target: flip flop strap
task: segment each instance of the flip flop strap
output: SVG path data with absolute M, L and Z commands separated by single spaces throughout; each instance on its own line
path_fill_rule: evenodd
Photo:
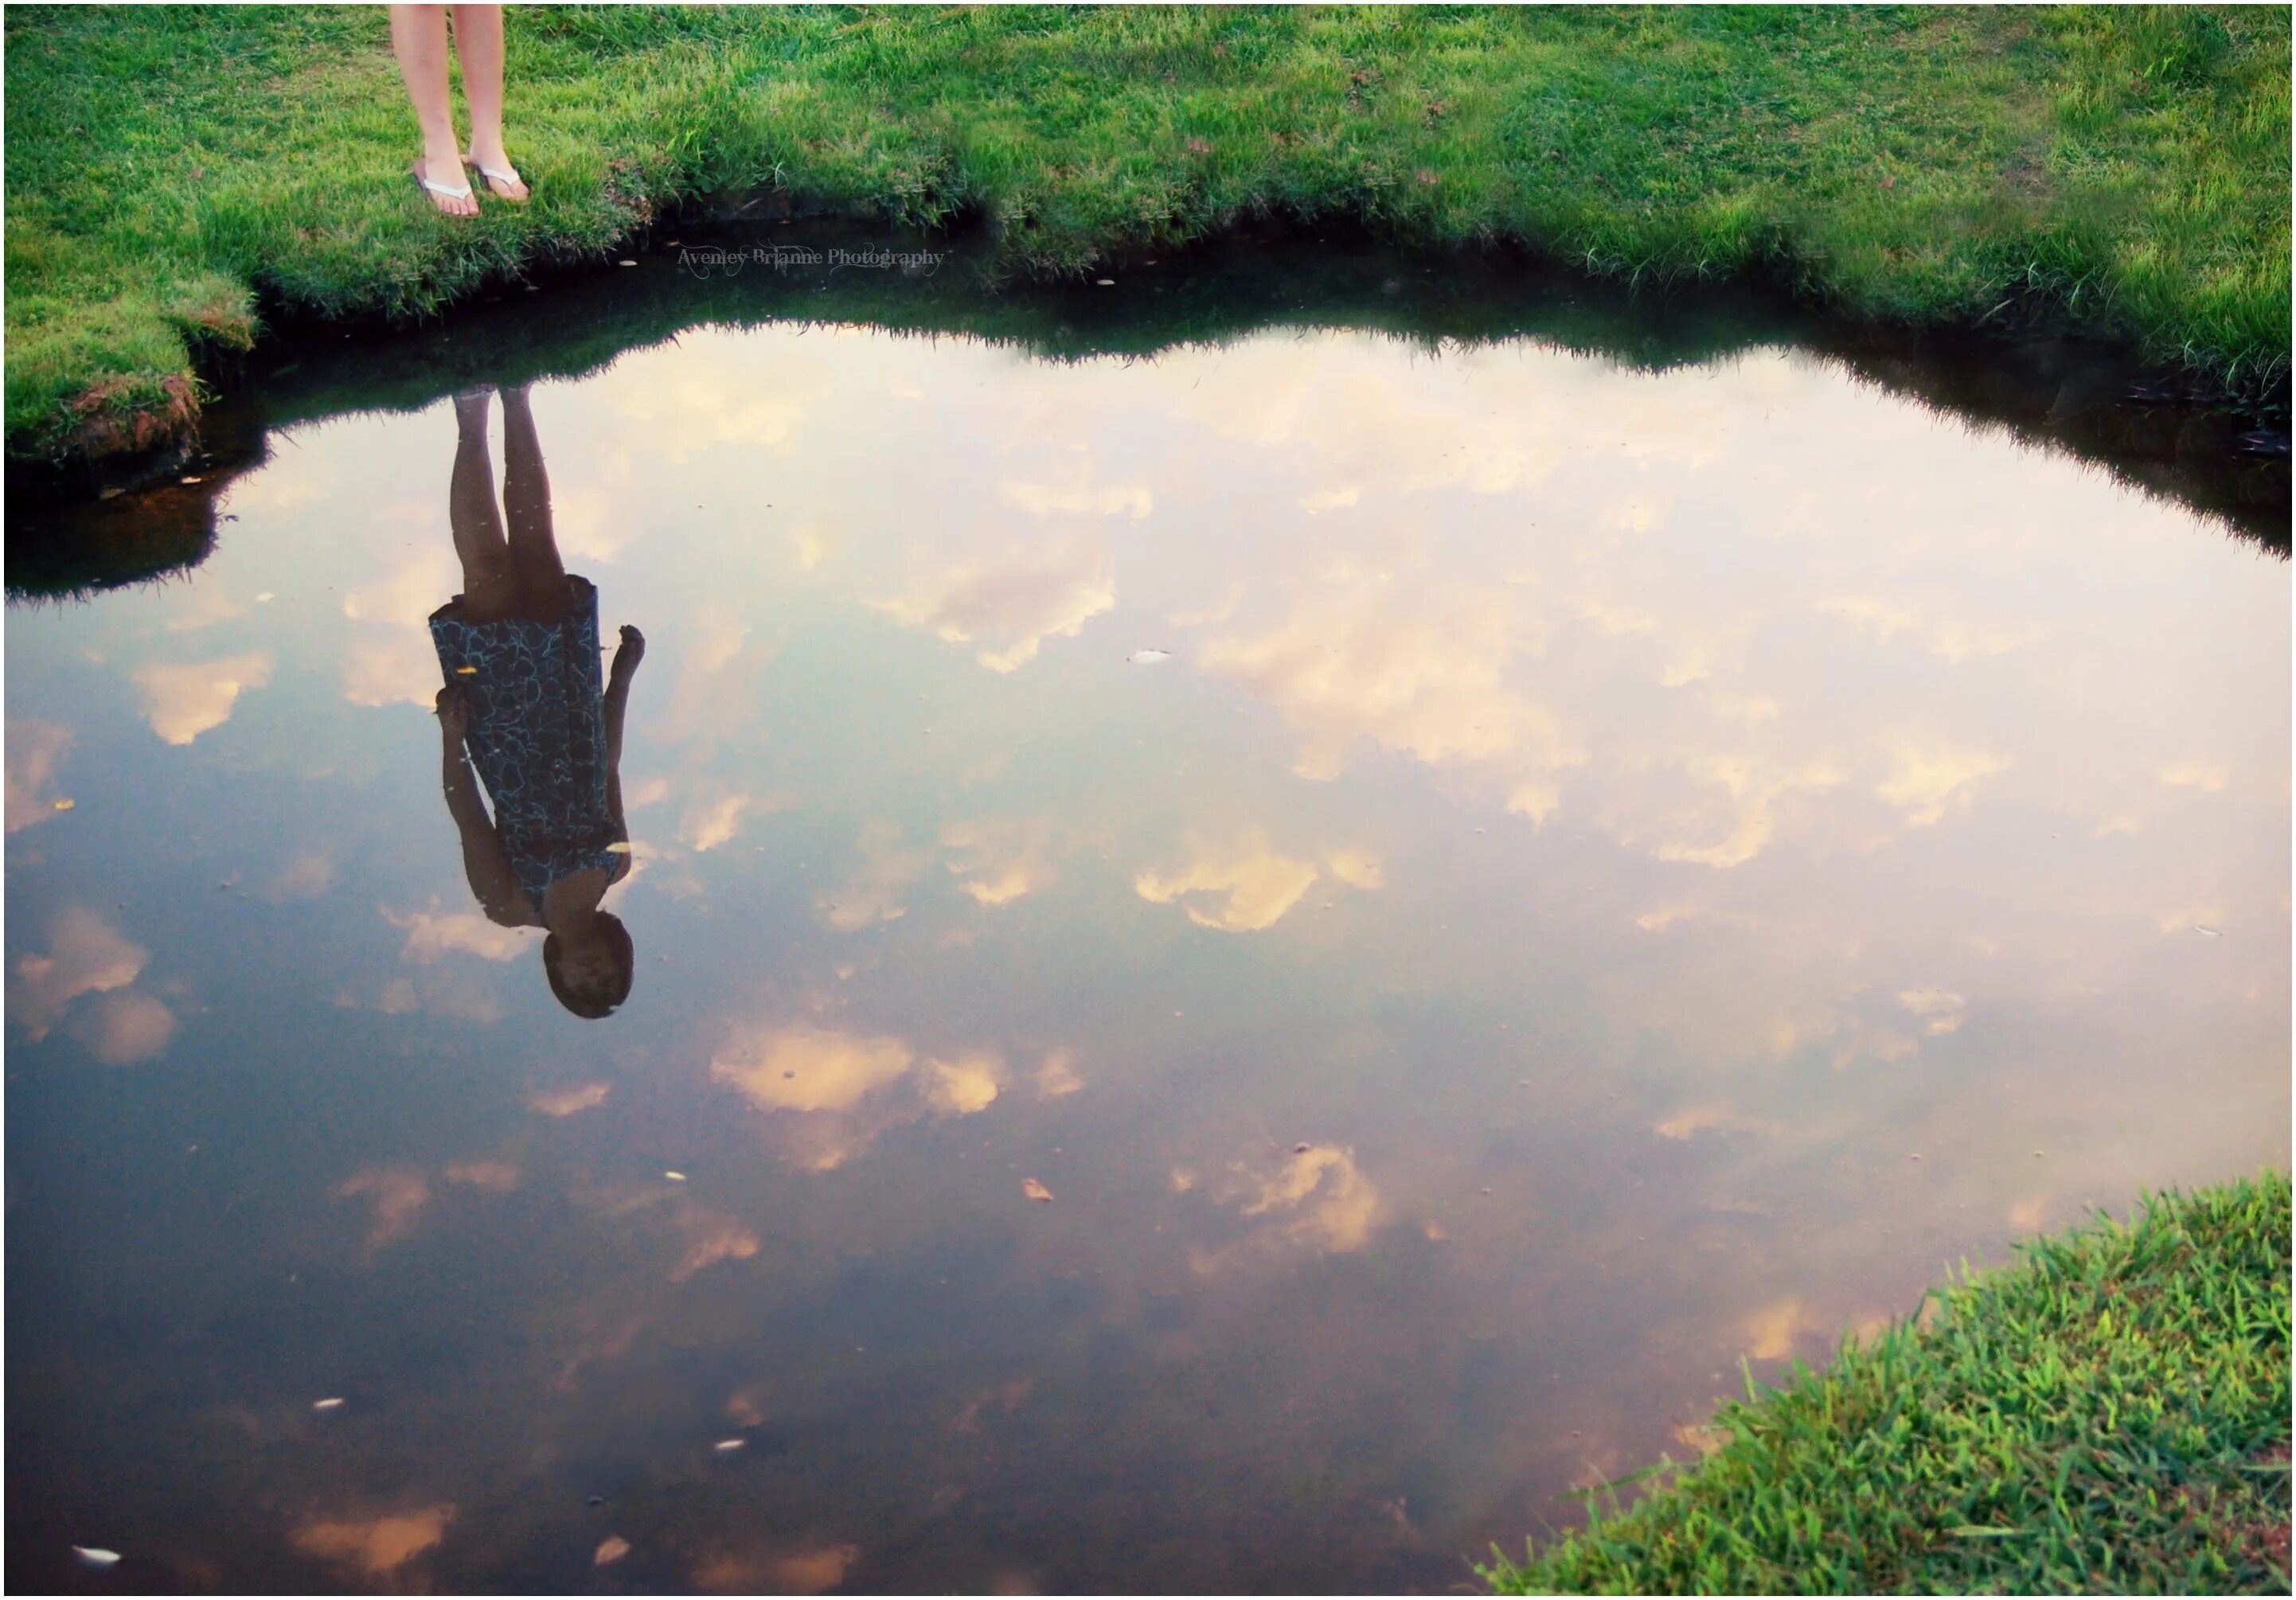
M 457 186 L 447 186 L 435 182 L 417 174 L 417 182 L 427 191 L 444 197 L 459 199 L 470 197 L 472 192 L 471 186 L 466 183 Z

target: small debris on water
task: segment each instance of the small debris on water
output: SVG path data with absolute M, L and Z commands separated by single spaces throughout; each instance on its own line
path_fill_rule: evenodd
M 324 1412 L 338 1408 L 345 1405 L 345 1399 L 341 1397 L 328 1397 L 314 1401 L 312 1407 L 313 1411 Z
M 1171 652 L 1159 648 L 1144 648 L 1133 652 L 1127 659 L 1131 664 L 1152 665 L 1171 660 Z
M 2192 931 L 2207 937 L 2218 938 L 2222 937 L 2220 930 L 2208 926 L 2196 924 L 2192 926 Z
M 619 262 L 619 266 L 625 267 L 635 267 L 638 263 L 633 258 L 621 258 Z
M 59 812 L 70 811 L 75 808 L 77 802 L 71 798 L 61 798 L 53 802 L 53 809 Z
M 601 1567 L 610 1565 L 620 1560 L 629 1553 L 631 1547 L 628 1542 L 619 1535 L 611 1535 L 598 1546 L 594 1557 L 594 1564 Z
M 275 597 L 273 592 L 266 591 L 258 594 L 255 597 L 256 603 L 266 603 L 270 602 Z
M 1480 1188 L 1479 1193 L 1483 1195 L 1490 1195 L 1493 1192 L 1492 1188 L 1487 1186 Z
M 687 1181 L 686 1175 L 680 1171 L 675 1170 L 665 1170 L 662 1177 L 670 1181 L 683 1183 Z
M 713 1448 L 716 1452 L 722 1454 L 728 1454 L 742 1449 L 747 1442 L 744 1439 L 734 1437 L 718 1441 Z
M 107 1569 L 118 1563 L 122 1558 L 119 1553 L 101 1547 L 70 1547 L 82 1565 L 97 1570 Z
M 1025 1197 L 1033 1202 L 1050 1202 L 1054 1198 L 1052 1192 L 1033 1177 L 1024 1180 L 1022 1187 Z
M 632 846 L 628 841 L 621 841 L 609 843 L 604 849 L 605 852 L 621 855 L 628 855 L 632 853 Z
M 1922 1155 L 1918 1153 L 1909 1153 L 1907 1159 L 1915 1161 L 1919 1161 L 1923 1160 Z
M 586 1504 L 592 1507 L 601 1507 L 606 1504 L 606 1497 L 597 1494 L 592 1494 L 586 1497 Z
M 456 668 L 457 676 L 476 676 L 479 670 L 475 666 L 466 665 Z
M 1097 286 L 1114 286 L 1114 280 L 1110 278 L 1101 278 L 1095 281 Z
M 1295 1144 L 1293 1153 L 1298 1154 L 1304 1154 L 1309 1151 L 1310 1145 L 1305 1142 Z

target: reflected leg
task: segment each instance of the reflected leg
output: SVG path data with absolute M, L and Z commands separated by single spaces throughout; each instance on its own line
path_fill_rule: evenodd
M 457 554 L 463 566 L 464 612 L 473 621 L 490 620 L 512 614 L 518 599 L 515 570 L 504 536 L 501 514 L 496 504 L 491 462 L 487 441 L 488 397 L 484 391 L 455 398 L 458 439 L 450 486 L 450 523 Z
M 567 575 L 555 544 L 546 472 L 526 391 L 523 387 L 503 391 L 505 444 L 505 464 L 503 493 L 510 555 L 514 567 L 521 614 L 543 620 L 555 620 L 567 609 Z

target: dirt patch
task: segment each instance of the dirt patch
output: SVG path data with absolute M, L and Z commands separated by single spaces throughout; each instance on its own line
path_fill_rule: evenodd
M 80 392 L 70 404 L 76 422 L 71 451 L 86 461 L 148 451 L 188 440 L 194 433 L 201 407 L 192 381 L 178 374 L 160 379 L 160 398 L 157 405 L 143 403 L 144 382 L 125 377 L 107 379 Z

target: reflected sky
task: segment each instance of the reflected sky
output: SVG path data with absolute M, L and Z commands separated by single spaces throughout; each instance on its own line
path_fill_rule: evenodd
M 1142 362 L 1039 363 L 972 341 L 773 328 L 694 332 L 530 397 L 564 565 L 597 586 L 602 637 L 644 630 L 619 769 L 629 869 L 603 899 L 636 941 L 628 1000 L 595 1022 L 554 999 L 529 928 L 486 914 L 442 795 L 432 613 L 464 586 L 449 515 L 453 409 L 300 425 L 232 490 L 226 537 L 184 579 L 10 615 L 7 667 L 11 1579 L 34 1583 L 70 1542 L 119 1549 L 165 1584 L 361 1588 L 1447 1589 L 1488 1547 L 1572 1520 L 1569 1489 L 1691 1447 L 1713 1396 L 1914 1303 L 1943 1267 L 2155 1186 L 2216 1180 L 2289 1158 L 2288 568 L 2079 464 L 1967 429 L 1780 349 L 1660 376 L 1527 344 L 1431 356 L 1363 333 L 1270 334 Z

